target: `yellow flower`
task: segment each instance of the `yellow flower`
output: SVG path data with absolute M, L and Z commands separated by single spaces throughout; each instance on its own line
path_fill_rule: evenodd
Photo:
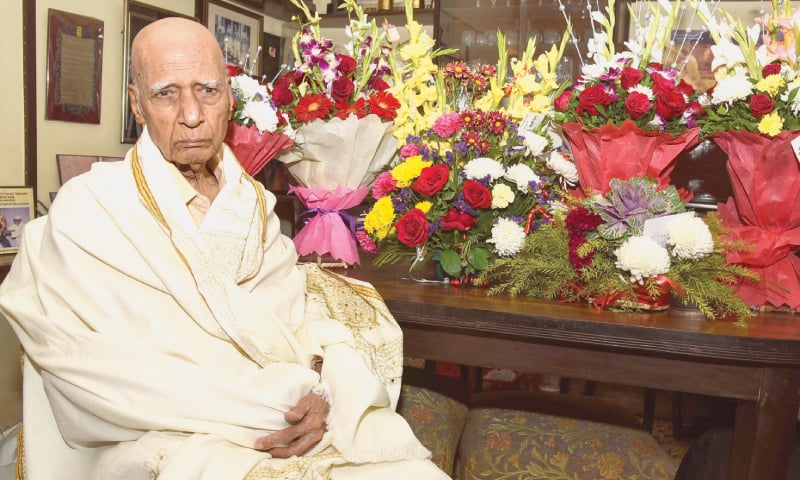
M 421 201 L 415 205 L 415 209 L 416 208 L 422 211 L 427 214 L 430 209 L 432 206 L 432 202 L 428 201 Z
M 515 86 L 517 88 L 524 94 L 536 93 L 541 90 L 541 86 L 533 74 L 527 74 L 520 77 L 517 82 Z
M 773 112 L 763 116 L 760 121 L 758 125 L 758 131 L 763 134 L 771 136 L 779 135 L 783 127 L 783 119 L 779 116 L 777 112 Z
M 396 181 L 398 188 L 404 188 L 410 186 L 413 182 L 420 174 L 423 169 L 432 165 L 432 161 L 423 161 L 421 155 L 416 155 L 406 159 L 406 161 L 401 163 L 394 167 L 391 171 L 392 178 Z
M 781 75 L 770 75 L 757 82 L 755 89 L 760 92 L 764 92 L 773 97 L 785 86 L 785 81 Z
M 599 471 L 603 479 L 610 480 L 618 479 L 624 470 L 624 463 L 622 459 L 619 455 L 612 453 L 607 453 L 601 455 L 598 461 L 598 465 Z
M 367 233 L 374 235 L 380 240 L 384 239 L 391 231 L 395 214 L 394 207 L 390 196 L 384 196 L 376 201 L 369 213 L 365 216 L 364 223 L 364 228 Z
M 535 95 L 531 101 L 530 105 L 528 107 L 531 112 L 538 113 L 547 113 L 550 111 L 552 104 L 548 96 L 541 94 L 539 95 Z
M 551 457 L 550 458 L 550 463 L 558 467 L 564 468 L 570 459 L 570 455 L 566 452 L 558 452 Z

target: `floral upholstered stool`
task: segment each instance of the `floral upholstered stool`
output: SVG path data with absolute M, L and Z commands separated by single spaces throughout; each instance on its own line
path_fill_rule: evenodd
M 633 416 L 616 405 L 599 398 L 536 392 L 495 392 L 466 396 L 466 390 L 450 385 L 443 389 L 445 378 L 432 382 L 416 375 L 405 374 L 399 405 L 399 410 L 419 439 L 433 454 L 432 460 L 456 480 L 529 480 L 544 479 L 595 480 L 673 480 L 677 467 L 677 460 L 668 455 Z
M 677 466 L 675 460 L 667 454 L 649 434 L 643 430 L 602 423 L 510 409 L 486 407 L 471 409 L 460 442 L 454 478 L 461 480 L 494 479 L 514 480 L 545 479 L 603 479 L 670 480 L 674 478 Z

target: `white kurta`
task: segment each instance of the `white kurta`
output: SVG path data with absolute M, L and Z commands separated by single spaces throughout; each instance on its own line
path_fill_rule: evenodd
M 62 472 L 61 478 L 97 479 L 309 479 L 340 478 L 396 472 L 397 478 L 448 478 L 428 461 L 429 452 L 416 440 L 405 421 L 395 411 L 402 368 L 401 332 L 375 291 L 368 286 L 312 267 L 298 268 L 292 241 L 281 234 L 272 194 L 259 194 L 226 146 L 223 156 L 225 183 L 199 228 L 194 223 L 164 160 L 145 132 L 123 162 L 97 163 L 90 172 L 65 183 L 47 216 L 27 223 L 22 247 L 0 292 L 0 306 L 41 375 L 45 392 L 63 438 L 86 472 Z M 275 459 L 252 448 L 256 439 L 287 426 L 282 415 L 321 381 L 310 365 L 314 355 L 324 357 L 322 380 L 330 392 L 332 406 L 325 439 L 303 458 Z M 53 458 L 37 458 L 33 440 L 26 453 L 28 462 L 55 462 Z

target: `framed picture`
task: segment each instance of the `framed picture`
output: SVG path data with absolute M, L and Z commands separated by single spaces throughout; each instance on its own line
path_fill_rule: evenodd
M 206 26 L 213 32 L 224 54 L 226 63 L 240 66 L 252 76 L 260 76 L 261 72 L 260 54 L 263 30 L 263 16 L 224 2 L 216 0 L 209 0 L 205 22 Z
M 0 254 L 11 253 L 18 251 L 24 227 L 30 220 L 34 218 L 34 195 L 33 188 L 29 187 L 0 187 Z
M 130 101 L 127 87 L 130 80 L 130 57 L 132 41 L 138 32 L 145 26 L 159 19 L 169 17 L 182 17 L 196 20 L 195 18 L 158 8 L 133 0 L 126 0 L 124 7 L 124 20 L 123 67 L 122 97 L 121 143 L 135 143 L 141 132 L 141 126 L 137 124 L 130 106 Z
M 261 58 L 261 67 L 262 77 L 268 82 L 273 81 L 279 73 L 283 73 L 281 59 L 281 49 L 282 39 L 278 36 L 263 32 Z
M 46 119 L 100 124 L 100 115 L 102 60 L 104 21 L 53 9 L 48 9 L 48 17 Z

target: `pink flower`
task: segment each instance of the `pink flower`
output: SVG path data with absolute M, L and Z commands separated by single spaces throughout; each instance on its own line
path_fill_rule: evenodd
M 406 144 L 401 147 L 400 152 L 400 156 L 405 159 L 406 158 L 420 154 L 419 153 L 419 147 L 415 144 Z
M 454 112 L 442 115 L 435 122 L 432 129 L 434 133 L 435 133 L 441 137 L 446 138 L 451 136 L 464 126 L 459 114 Z
M 390 171 L 385 171 L 377 176 L 372 187 L 372 194 L 373 198 L 378 199 L 383 197 L 396 189 L 396 183 L 392 176 Z
M 375 243 L 364 230 L 358 230 L 356 233 L 356 238 L 360 246 L 365 252 L 370 253 L 377 253 L 377 246 Z

